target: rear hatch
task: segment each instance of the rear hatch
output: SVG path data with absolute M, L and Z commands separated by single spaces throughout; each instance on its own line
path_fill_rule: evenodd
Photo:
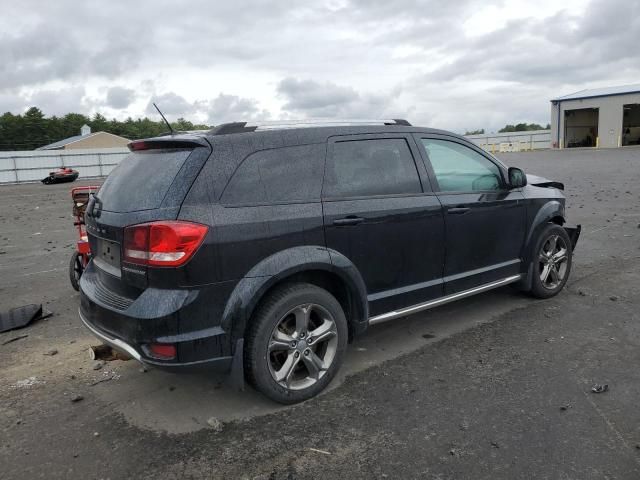
M 145 266 L 123 264 L 123 240 L 125 226 L 161 220 L 175 220 L 185 196 L 211 151 L 209 143 L 202 137 L 168 138 L 131 142 L 130 147 L 131 151 L 110 174 L 100 189 L 89 203 L 86 215 L 86 224 L 96 275 L 93 279 L 99 282 L 98 291 L 108 290 L 113 294 L 128 297 L 134 296 L 147 286 L 147 270 Z

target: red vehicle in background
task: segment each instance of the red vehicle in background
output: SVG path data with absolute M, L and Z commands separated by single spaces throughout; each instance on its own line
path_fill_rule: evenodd
M 82 186 L 71 189 L 71 195 L 73 202 L 73 216 L 75 217 L 74 224 L 77 228 L 79 238 L 76 243 L 76 248 L 70 260 L 69 271 L 70 280 L 73 287 L 76 291 L 79 291 L 79 280 L 91 257 L 91 253 L 86 231 L 85 227 L 84 216 L 87 205 L 92 194 L 98 191 L 99 186 Z
M 68 182 L 72 182 L 76 180 L 79 175 L 78 171 L 68 167 L 62 167 L 50 172 L 48 176 L 40 181 L 44 184 L 50 184 Z

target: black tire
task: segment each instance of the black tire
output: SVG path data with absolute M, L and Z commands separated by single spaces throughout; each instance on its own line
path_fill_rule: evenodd
M 76 250 L 71 257 L 69 267 L 69 276 L 72 287 L 77 291 L 79 291 L 79 281 L 84 269 L 81 256 Z
M 346 318 L 339 302 L 329 292 L 312 284 L 296 283 L 278 287 L 261 302 L 254 314 L 245 337 L 244 358 L 245 375 L 248 382 L 259 391 L 274 401 L 284 404 L 292 404 L 306 400 L 318 394 L 328 385 L 339 369 L 343 361 L 348 339 L 348 327 Z M 306 312 L 307 333 L 302 328 L 302 336 L 296 325 L 295 331 L 284 332 L 285 341 L 279 343 L 273 339 L 282 332 L 285 325 L 297 324 L 297 312 Z M 325 326 L 325 330 L 332 330 L 326 340 L 314 339 L 313 332 L 320 333 L 319 325 Z M 280 382 L 276 380 L 277 375 L 286 369 L 292 373 Z M 277 372 L 274 367 L 281 359 L 280 367 Z M 321 362 L 322 368 L 317 368 L 316 359 Z M 275 343 L 281 347 L 270 350 Z M 312 372 L 310 365 L 317 371 Z M 286 365 L 295 365 L 287 369 Z M 289 345 L 290 339 L 294 345 Z
M 570 275 L 572 263 L 572 247 L 570 238 L 566 231 L 561 226 L 554 224 L 548 224 L 541 233 L 532 253 L 531 267 L 532 271 L 532 280 L 530 293 L 533 297 L 544 299 L 552 297 L 558 294 L 564 287 Z M 556 238 L 556 245 L 566 249 L 566 261 L 551 266 L 551 274 L 546 277 L 553 277 L 553 272 L 562 273 L 558 278 L 558 281 L 543 281 L 545 270 L 545 264 L 543 258 L 549 258 L 547 254 L 554 237 Z

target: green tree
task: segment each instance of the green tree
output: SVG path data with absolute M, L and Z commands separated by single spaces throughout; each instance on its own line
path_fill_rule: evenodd
M 509 124 L 497 131 L 500 133 L 528 131 L 539 130 L 543 130 L 546 128 L 536 123 L 529 123 L 531 124 L 523 123 L 519 123 L 515 125 Z
M 54 116 L 47 118 L 39 108 L 33 106 L 23 114 L 14 115 L 8 111 L 0 116 L 0 150 L 8 151 L 19 150 L 31 150 L 70 137 L 79 135 L 81 127 L 85 124 L 89 125 L 93 132 L 103 131 L 124 137 L 132 140 L 157 136 L 169 130 L 165 123 L 152 120 L 146 117 L 134 119 L 130 117 L 123 121 L 114 119 L 108 120 L 102 114 L 97 113 L 91 118 L 79 113 L 68 113 L 62 117 Z M 172 128 L 177 131 L 208 129 L 208 125 L 197 125 L 184 118 L 180 118 L 172 124 Z

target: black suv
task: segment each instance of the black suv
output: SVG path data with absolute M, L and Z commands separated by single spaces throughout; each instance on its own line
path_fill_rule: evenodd
M 359 123 L 255 125 L 235 123 L 221 125 L 209 131 L 179 133 L 130 143 L 131 152 L 114 170 L 88 205 L 86 221 L 93 258 L 81 278 L 81 320 L 98 338 L 145 364 L 167 369 L 213 368 L 232 372 L 232 378 L 244 378 L 269 397 L 281 403 L 299 402 L 320 392 L 330 382 L 343 361 L 346 345 L 365 331 L 369 325 L 398 318 L 507 284 L 518 284 L 521 289 L 543 299 L 557 294 L 567 281 L 579 228 L 565 228 L 563 184 L 525 175 L 520 169 L 508 167 L 463 137 L 444 131 L 414 127 L 404 120 Z

